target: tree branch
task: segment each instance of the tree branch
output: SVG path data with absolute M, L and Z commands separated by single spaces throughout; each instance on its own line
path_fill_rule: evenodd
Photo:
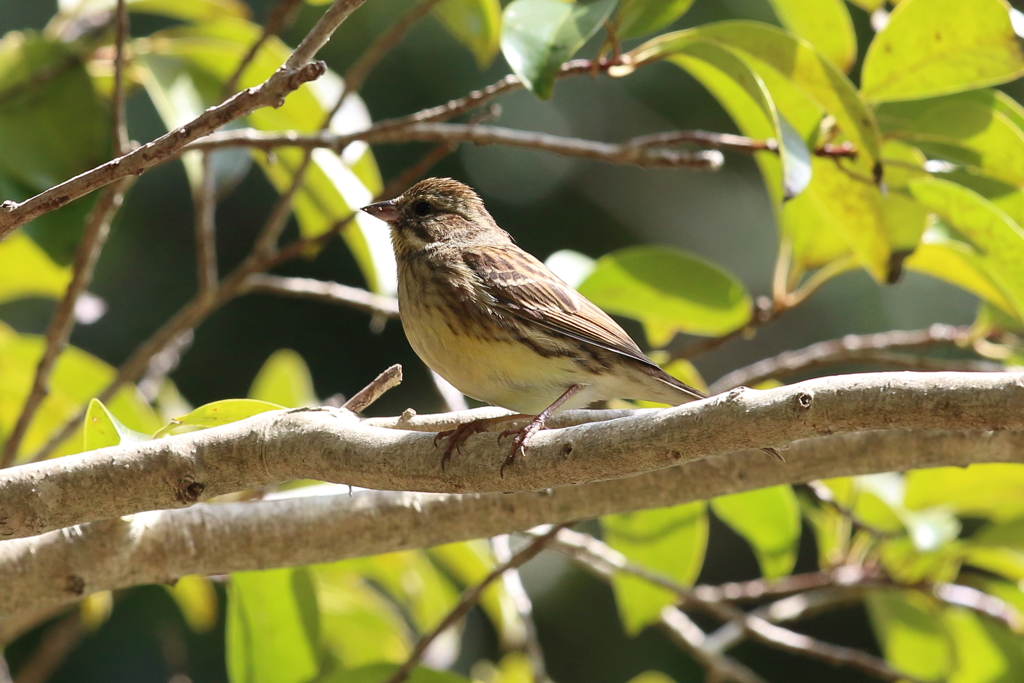
M 146 510 L 181 507 L 212 496 L 306 477 L 375 489 L 447 492 L 495 492 L 532 491 L 631 476 L 738 450 L 845 432 L 888 430 L 852 439 L 866 449 L 841 464 L 822 459 L 826 440 L 793 443 L 791 463 L 712 460 L 719 468 L 737 461 L 763 486 L 835 476 L 840 469 L 876 472 L 963 462 L 1019 461 L 1024 454 L 998 450 L 1023 441 L 1024 435 L 1002 431 L 986 436 L 901 436 L 897 430 L 1024 430 L 1024 373 L 877 373 L 816 379 L 767 391 L 740 390 L 674 408 L 632 411 L 570 411 L 552 423 L 557 427 L 582 416 L 589 423 L 537 433 L 531 441 L 529 454 L 502 479 L 497 469 L 505 450 L 492 433 L 472 436 L 444 474 L 432 436 L 414 431 L 450 427 L 452 416 L 360 420 L 348 411 L 275 411 L 217 428 L 19 466 L 0 472 L 0 536 L 16 537 Z M 495 414 L 496 409 L 484 409 L 458 415 L 460 419 Z M 887 443 L 904 443 L 902 454 L 887 451 Z M 963 456 L 943 450 L 954 444 L 966 449 Z M 659 507 L 657 495 L 652 494 L 649 507 Z M 629 507 L 618 495 L 608 500 Z
M 631 141 L 621 144 L 600 142 L 487 125 L 422 122 L 415 122 L 400 126 L 382 122 L 363 131 L 342 135 L 329 133 L 301 134 L 290 131 L 279 133 L 269 133 L 253 130 L 227 131 L 209 136 L 190 145 L 188 149 L 211 149 L 223 147 L 246 147 L 262 149 L 272 149 L 283 146 L 293 146 L 308 149 L 323 147 L 337 151 L 358 140 L 375 143 L 438 142 L 450 143 L 469 142 L 478 145 L 499 145 L 535 149 L 565 156 L 573 156 L 620 164 L 633 164 L 643 167 L 686 167 L 715 170 L 722 165 L 724 158 L 718 150 L 696 151 L 681 151 L 638 144 Z
M 337 28 L 364 0 L 335 0 L 281 68 L 259 86 L 241 91 L 221 104 L 208 109 L 192 121 L 124 155 L 83 173 L 22 202 L 8 200 L 0 204 L 0 241 L 22 225 L 44 213 L 54 210 L 109 183 L 129 175 L 137 175 L 177 154 L 187 144 L 206 135 L 229 122 L 242 117 L 263 106 L 280 106 L 286 96 L 303 84 L 318 78 L 326 72 L 326 65 L 321 62 L 309 62 Z
M 5 535 L 33 534 L 32 525 L 70 524 L 75 516 L 107 519 L 37 536 L 0 542 L 0 618 L 66 603 L 94 591 L 165 582 L 189 574 L 217 574 L 282 566 L 298 566 L 522 531 L 544 523 L 561 523 L 631 510 L 663 507 L 772 485 L 896 470 L 988 462 L 1024 462 L 1024 434 L 1017 432 L 975 433 L 898 430 L 834 435 L 793 443 L 784 466 L 757 451 L 705 460 L 629 478 L 535 492 L 462 495 L 378 491 L 255 502 L 192 505 L 186 509 L 143 512 L 127 517 L 117 516 L 153 504 L 146 482 L 160 476 L 163 488 L 181 493 L 168 496 L 173 507 L 185 506 L 206 493 L 202 481 L 177 479 L 182 472 L 153 461 L 148 467 L 127 465 L 130 474 L 144 479 L 137 502 L 130 492 L 108 487 L 89 505 L 72 495 L 65 500 L 78 514 L 64 516 L 60 497 L 44 494 L 47 508 L 29 507 L 27 518 L 18 507 L 8 506 L 8 492 L 20 506 L 26 499 L 22 486 L 4 482 L 0 519 Z M 326 446 L 320 438 L 304 444 L 296 437 L 291 454 L 309 462 L 308 472 L 281 473 L 282 450 L 236 449 L 221 443 L 219 456 L 200 444 L 197 451 L 209 465 L 202 473 L 213 476 L 224 469 L 224 457 L 245 469 L 263 472 L 263 481 L 317 474 L 317 451 Z M 367 466 L 386 471 L 404 456 L 418 461 L 417 453 L 429 448 L 431 479 L 439 469 L 429 436 L 420 436 L 424 446 L 407 452 L 367 454 Z M 485 469 L 495 481 L 504 449 L 495 445 Z M 105 458 L 108 473 L 125 468 L 126 463 L 111 452 Z M 321 421 L 334 420 L 326 411 L 296 414 Z M 48 478 L 33 477 L 40 493 L 47 494 Z M 26 469 L 36 465 L 6 470 L 5 477 Z M 241 480 L 224 490 L 247 487 Z M 75 460 L 74 455 L 43 464 Z M 327 452 L 327 461 L 339 457 L 338 452 Z M 453 470 L 451 488 L 460 484 Z M 187 436 L 207 435 L 224 427 Z M 53 494 L 69 491 L 61 485 Z
M 398 317 L 398 304 L 395 298 L 377 294 L 363 289 L 334 282 L 322 281 L 310 278 L 288 277 L 259 273 L 249 276 L 246 282 L 246 291 L 270 293 L 312 299 L 334 304 L 348 306 L 367 313 L 393 318 Z
M 537 537 L 507 560 L 496 567 L 479 583 L 463 593 L 458 603 L 434 629 L 420 638 L 407 659 L 388 680 L 388 683 L 401 683 L 406 680 L 429 646 L 438 636 L 464 616 L 479 600 L 485 588 L 503 575 L 506 571 L 520 567 L 542 551 L 566 525 L 558 525 Z
M 987 372 L 998 372 L 1004 369 L 1002 365 L 985 361 L 940 359 L 894 353 L 894 349 L 917 349 L 932 346 L 965 344 L 969 339 L 970 327 L 935 324 L 926 329 L 906 331 L 900 330 L 864 335 L 847 335 L 841 338 L 816 343 L 802 349 L 789 351 L 731 372 L 717 380 L 710 388 L 712 395 L 739 386 L 751 386 L 770 379 L 781 379 L 807 370 L 847 363 L 866 363 L 898 366 L 914 370 L 945 370 Z

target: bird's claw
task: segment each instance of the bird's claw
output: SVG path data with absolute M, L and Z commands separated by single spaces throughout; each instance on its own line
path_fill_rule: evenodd
M 529 438 L 535 433 L 544 427 L 535 421 L 533 421 L 521 428 L 510 428 L 503 431 L 499 436 L 499 441 L 509 436 L 515 435 L 509 453 L 505 458 L 499 470 L 500 477 L 503 478 L 506 467 L 512 466 L 518 456 L 525 457 L 527 448 L 526 443 Z

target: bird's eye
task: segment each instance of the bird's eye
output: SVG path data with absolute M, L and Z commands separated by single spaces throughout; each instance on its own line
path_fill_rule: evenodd
M 420 217 L 424 217 L 430 215 L 433 211 L 432 205 L 426 201 L 418 201 L 413 206 L 413 212 Z

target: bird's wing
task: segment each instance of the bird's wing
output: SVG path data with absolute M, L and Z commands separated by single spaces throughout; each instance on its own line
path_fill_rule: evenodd
M 495 308 L 525 322 L 542 326 L 549 330 L 616 353 L 652 367 L 658 368 L 613 319 L 559 278 L 542 263 L 526 252 L 513 245 L 501 245 L 465 251 L 462 259 L 476 276 L 482 287 L 493 300 Z

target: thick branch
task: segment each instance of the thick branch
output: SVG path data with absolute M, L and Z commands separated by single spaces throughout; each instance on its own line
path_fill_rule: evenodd
M 0 543 L 0 617 L 72 601 L 94 591 L 170 581 L 188 574 L 216 574 L 281 566 L 296 566 L 522 531 L 543 523 L 562 523 L 617 512 L 666 506 L 773 485 L 894 470 L 988 462 L 1024 462 L 1024 434 L 1009 431 L 990 434 L 893 430 L 815 438 L 793 443 L 784 466 L 756 451 L 710 459 L 626 479 L 517 494 L 450 495 L 376 491 L 257 502 L 194 505 L 185 509 L 147 512 L 121 518 L 116 508 L 138 509 L 138 505 L 124 505 L 120 490 L 106 488 L 101 513 L 112 519 Z M 203 492 L 202 482 L 193 479 L 193 488 L 168 471 L 162 487 L 182 493 L 171 505 L 182 506 Z M 252 469 L 274 474 L 281 452 L 236 452 Z M 10 532 L 29 533 L 25 518 L 2 520 Z M 485 470 L 495 477 L 504 449 L 494 448 Z M 47 522 L 59 515 L 60 502 L 48 496 Z M 128 468 L 145 480 L 153 477 L 142 468 Z M 381 470 L 393 466 L 392 458 L 382 457 Z M 47 492 L 47 480 L 39 479 L 39 492 Z M 303 415 L 331 419 L 328 414 L 307 412 Z M 117 459 L 107 458 L 111 471 L 117 467 Z M 323 445 L 320 441 L 303 450 L 313 451 Z M 459 459 L 449 473 L 456 479 Z M 82 511 L 82 501 L 70 500 Z
M 326 410 L 275 411 L 218 428 L 15 467 L 0 472 L 0 536 L 24 536 L 66 526 L 148 510 L 181 507 L 212 496 L 306 477 L 375 489 L 445 492 L 501 492 L 528 491 L 627 477 L 741 449 L 788 442 L 826 434 L 872 430 L 925 429 L 990 431 L 1024 429 L 1024 373 L 877 373 L 816 379 L 767 391 L 740 390 L 674 408 L 642 411 L 617 419 L 540 432 L 531 439 L 529 453 L 502 479 L 498 470 L 505 448 L 493 433 L 472 436 L 444 473 L 440 468 L 440 453 L 429 434 L 372 426 L 347 411 Z M 837 474 L 797 461 L 759 469 L 761 476 L 777 481 L 803 481 Z M 921 466 L 910 459 L 866 450 L 851 457 L 872 472 Z M 993 442 L 1003 434 L 977 438 Z M 1011 462 L 1024 456 L 1008 453 Z

